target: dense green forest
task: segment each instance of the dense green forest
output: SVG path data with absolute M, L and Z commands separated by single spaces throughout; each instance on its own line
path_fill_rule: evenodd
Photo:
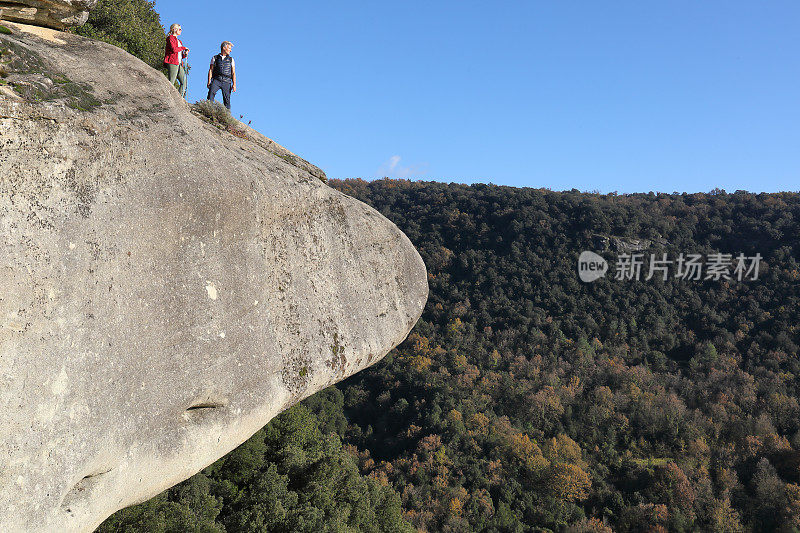
M 605 195 L 483 185 L 471 186 L 389 180 L 333 180 L 334 187 L 375 207 L 403 230 L 422 254 L 429 271 L 430 298 L 422 318 L 406 341 L 377 365 L 311 398 L 276 419 L 243 446 L 202 473 L 143 506 L 122 511 L 103 526 L 107 532 L 157 530 L 152 521 L 137 529 L 136 520 L 185 520 L 205 531 L 400 531 L 406 522 L 425 531 L 796 531 L 800 525 L 800 405 L 798 401 L 798 270 L 800 195 L 734 193 Z M 597 247 L 615 237 L 650 240 L 645 254 L 727 253 L 763 256 L 757 280 L 614 279 L 615 249 Z M 612 264 L 607 277 L 585 284 L 577 276 L 577 257 L 582 250 L 596 250 Z
M 441 531 L 527 531 L 539 528 L 597 530 L 603 522 L 617 531 L 751 531 L 795 530 L 800 523 L 800 408 L 798 404 L 798 271 L 800 195 L 735 193 L 603 195 L 478 185 L 347 180 L 333 186 L 376 207 L 402 229 L 418 247 L 428 267 L 431 294 L 424 317 L 401 348 L 381 364 L 342 383 L 349 426 L 343 436 L 359 458 L 362 471 L 387 482 L 401 494 L 405 516 L 418 528 Z M 726 253 L 764 256 L 758 280 L 617 280 L 611 275 L 587 285 L 577 279 L 577 257 L 582 250 L 597 250 L 598 235 L 651 239 L 647 254 Z M 611 263 L 616 253 L 608 249 L 604 254 Z
M 161 24 L 160 17 L 155 10 L 155 2 L 146 0 L 100 0 L 96 6 L 90 13 L 88 21 L 74 30 L 79 35 L 107 42 L 125 50 L 154 68 L 161 69 L 164 57 L 165 31 Z

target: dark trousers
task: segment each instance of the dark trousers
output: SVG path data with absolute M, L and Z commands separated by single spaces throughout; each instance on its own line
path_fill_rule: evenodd
M 230 100 L 232 81 L 225 81 L 215 78 L 213 78 L 210 85 L 207 98 L 208 100 L 213 101 L 218 90 L 222 89 L 223 102 L 226 108 L 229 110 L 231 109 Z

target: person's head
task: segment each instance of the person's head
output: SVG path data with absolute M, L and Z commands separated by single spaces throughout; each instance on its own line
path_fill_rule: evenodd
M 229 41 L 223 41 L 220 48 L 222 53 L 226 55 L 230 54 L 233 47 L 233 44 Z
M 175 23 L 170 26 L 170 32 L 169 30 L 170 35 L 180 35 L 182 31 L 180 24 Z

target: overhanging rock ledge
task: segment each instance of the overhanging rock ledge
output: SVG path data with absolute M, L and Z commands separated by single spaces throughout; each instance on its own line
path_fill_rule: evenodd
M 8 80 L 39 92 L 0 95 L 0 337 L 0 531 L 90 531 L 115 510 L 145 500 L 196 472 L 240 444 L 278 413 L 311 394 L 374 363 L 404 339 L 422 312 L 428 293 L 425 265 L 407 237 L 375 210 L 324 185 L 314 169 L 264 149 L 265 144 L 239 138 L 197 119 L 162 74 L 115 47 L 69 34 L 42 31 L 19 24 L 8 24 L 13 34 L 0 36 L 0 45 L 15 58 Z
M 89 11 L 96 6 L 98 0 L 1 0 L 0 5 L 0 19 L 48 27 L 62 30 L 84 24 L 88 18 Z

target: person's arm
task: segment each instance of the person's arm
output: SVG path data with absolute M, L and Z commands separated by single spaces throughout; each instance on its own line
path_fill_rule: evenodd
M 178 45 L 178 41 L 176 36 L 170 35 L 168 39 L 168 48 L 170 53 L 173 54 L 184 51 L 189 49 Z
M 232 60 L 231 69 L 232 67 L 232 89 L 231 87 L 232 92 L 236 92 L 236 77 L 235 62 L 236 61 Z
M 212 59 L 208 73 L 207 89 L 208 88 L 210 88 L 213 72 L 214 64 L 214 60 L 212 57 Z

